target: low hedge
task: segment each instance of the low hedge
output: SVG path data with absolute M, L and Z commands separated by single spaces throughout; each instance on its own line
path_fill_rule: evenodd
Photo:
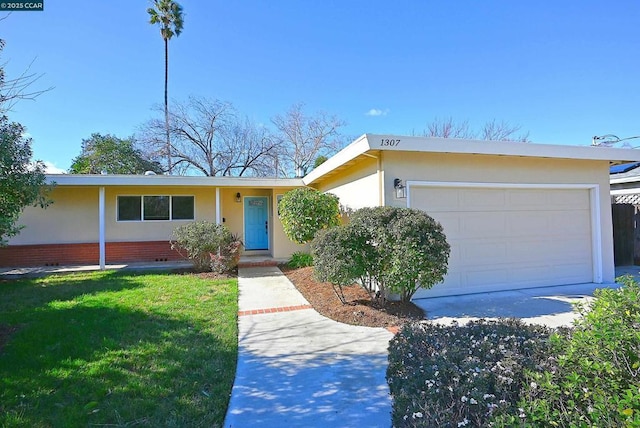
M 443 326 L 425 321 L 406 325 L 390 343 L 387 377 L 393 399 L 393 424 L 397 427 L 616 427 L 640 427 L 640 287 L 631 277 L 624 277 L 620 288 L 596 290 L 592 303 L 576 307 L 581 316 L 571 328 L 552 329 L 511 319 L 492 321 L 481 320 L 464 325 Z
M 496 413 L 512 413 L 516 411 L 526 370 L 534 370 L 548 353 L 550 329 L 542 326 L 526 325 L 515 318 L 497 321 L 478 320 L 463 326 L 456 325 L 446 326 L 424 321 L 405 325 L 401 331 L 390 343 L 387 377 L 394 403 L 393 410 L 393 422 L 395 427 L 472 427 L 485 426 Z

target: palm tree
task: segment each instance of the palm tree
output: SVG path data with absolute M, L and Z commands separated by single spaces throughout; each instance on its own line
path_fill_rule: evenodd
M 172 170 L 170 135 L 168 102 L 168 42 L 174 35 L 179 36 L 183 28 L 183 10 L 181 5 L 172 0 L 153 0 L 153 7 L 148 8 L 147 11 L 150 16 L 150 24 L 159 24 L 161 35 L 164 41 L 165 55 L 164 101 L 166 140 L 166 147 L 168 162 L 168 172 L 171 176 Z

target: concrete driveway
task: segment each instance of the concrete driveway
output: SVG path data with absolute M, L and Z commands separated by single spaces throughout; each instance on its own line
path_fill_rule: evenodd
M 577 316 L 573 309 L 574 304 L 580 302 L 587 302 L 592 299 L 594 290 L 600 288 L 617 288 L 618 284 L 582 284 L 553 287 L 545 287 L 457 296 L 431 298 L 414 300 L 414 303 L 425 311 L 427 319 L 444 324 L 448 324 L 455 320 L 461 323 L 481 318 L 492 319 L 503 317 L 512 317 L 519 318 L 528 323 L 536 323 L 554 327 L 565 325 L 569 327 Z M 628 274 L 640 281 L 640 266 L 616 267 L 616 277 Z

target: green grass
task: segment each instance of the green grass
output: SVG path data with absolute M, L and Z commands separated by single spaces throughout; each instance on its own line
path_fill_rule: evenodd
M 132 273 L 107 271 L 0 282 L 0 324 L 18 327 L 0 354 L 0 427 L 153 426 L 171 427 L 222 426 L 235 373 L 237 353 L 237 280 L 201 279 L 195 276 L 164 273 Z

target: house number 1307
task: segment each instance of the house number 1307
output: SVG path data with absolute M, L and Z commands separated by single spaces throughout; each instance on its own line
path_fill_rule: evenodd
M 383 138 L 382 140 L 381 138 L 381 142 L 380 146 L 399 146 L 401 140 L 399 139 L 387 139 Z

